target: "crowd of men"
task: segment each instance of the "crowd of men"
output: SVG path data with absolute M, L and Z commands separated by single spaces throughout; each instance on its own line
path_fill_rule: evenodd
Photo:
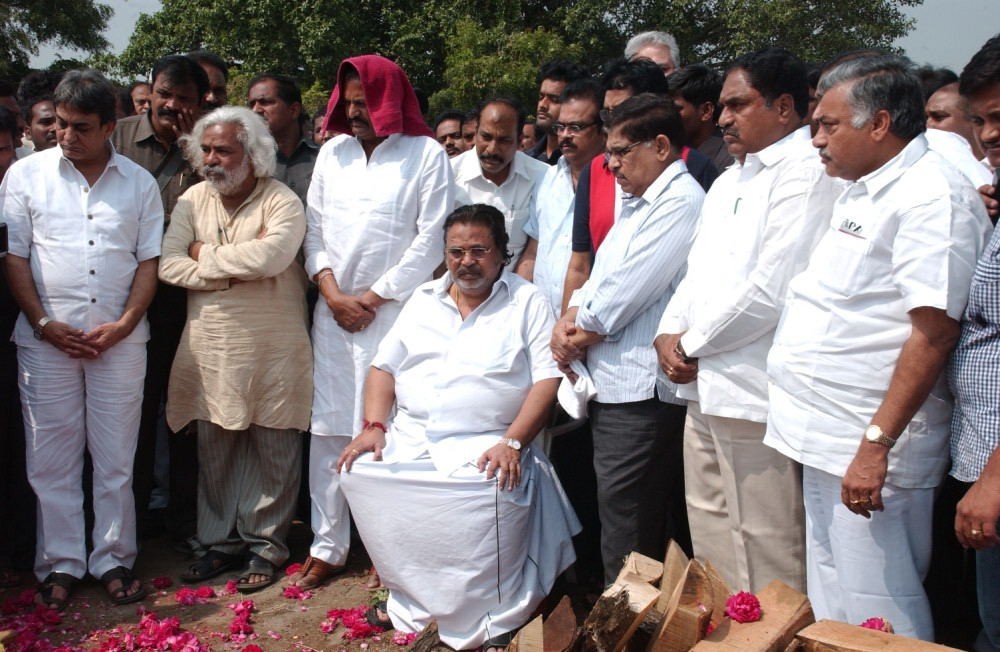
M 1000 212 L 1000 35 L 987 42 L 958 76 L 876 51 L 854 52 L 811 66 L 779 47 L 748 53 L 719 73 L 702 64 L 683 65 L 671 35 L 646 31 L 595 76 L 586 66 L 558 60 L 540 66 L 534 122 L 515 98 L 490 96 L 473 110 L 446 110 L 429 122 L 401 67 L 374 54 L 343 61 L 327 108 L 310 117 L 294 79 L 274 73 L 252 78 L 245 98 L 227 98 L 227 64 L 208 51 L 166 56 L 154 64 L 149 80 L 118 91 L 97 72 L 33 73 L 16 88 L 0 86 L 0 217 L 10 229 L 3 306 L 3 383 L 0 485 L 11 533 L 10 565 L 38 576 L 38 603 L 62 610 L 87 572 L 101 581 L 115 605 L 140 601 L 146 590 L 133 572 L 140 536 L 165 529 L 193 560 L 182 579 L 197 583 L 237 569 L 241 591 L 273 584 L 289 555 L 285 541 L 306 472 L 314 542 L 292 584 L 310 590 L 345 570 L 351 517 L 338 470 L 357 436 L 388 428 L 365 418 L 366 379 L 381 342 L 418 286 L 443 273 L 469 285 L 485 252 L 464 248 L 445 272 L 443 226 L 456 207 L 486 203 L 504 214 L 509 255 L 500 267 L 536 285 L 552 313 L 551 353 L 564 376 L 543 440 L 583 522 L 575 574 L 611 583 L 631 550 L 662 558 L 668 539 L 714 564 L 732 587 L 756 592 L 776 578 L 808 593 L 817 617 L 857 623 L 881 615 L 902 635 L 935 639 L 925 580 L 931 562 L 932 514 L 946 473 L 962 485 L 952 511 L 957 542 L 976 551 L 982 651 L 1000 651 L 1000 254 L 992 226 Z M 82 513 L 86 450 L 94 516 L 89 546 Z

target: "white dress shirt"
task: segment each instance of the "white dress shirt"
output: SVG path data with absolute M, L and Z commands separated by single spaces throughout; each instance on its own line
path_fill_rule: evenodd
M 566 273 L 572 253 L 572 238 L 575 192 L 569 163 L 561 156 L 555 165 L 550 166 L 535 192 L 528 220 L 523 230 L 538 242 L 532 282 L 540 289 L 552 308 L 555 317 L 560 317 Z
M 455 178 L 456 207 L 474 204 L 488 204 L 504 213 L 506 229 L 509 237 L 508 250 L 512 256 L 509 266 L 515 264 L 523 252 L 527 239 L 524 226 L 528 219 L 532 195 L 535 188 L 551 167 L 518 151 L 510 165 L 508 176 L 503 183 L 498 186 L 483 175 L 477 151 L 474 147 L 450 160 Z
M 528 392 L 536 382 L 560 376 L 549 346 L 554 320 L 543 297 L 532 284 L 504 270 L 487 300 L 463 319 L 448 291 L 452 284 L 450 274 L 421 286 L 404 308 L 393 329 L 385 336 L 371 365 L 395 376 L 396 411 L 384 456 L 386 462 L 412 461 L 428 451 L 437 469 L 448 475 L 463 465 L 476 462 L 482 453 L 494 445 L 520 412 Z
M 640 197 L 625 197 L 622 210 L 598 251 L 590 278 L 571 298 L 570 307 L 578 307 L 576 326 L 606 336 L 604 340 L 587 348 L 586 365 L 597 391 L 596 401 L 603 403 L 625 403 L 650 399 L 655 395 L 657 356 L 652 344 L 660 317 L 684 273 L 687 256 L 695 235 L 705 193 L 688 171 L 685 162 L 677 160 L 664 170 Z M 674 397 L 672 393 L 660 397 L 667 401 Z
M 928 128 L 925 133 L 930 150 L 938 153 L 943 158 L 954 166 L 977 188 L 983 185 L 989 185 L 993 182 L 991 173 L 974 155 L 970 144 L 964 137 L 956 133 L 939 129 Z
M 316 162 L 307 200 L 307 228 L 304 244 L 307 274 L 311 277 L 324 268 L 331 268 L 341 291 L 355 296 L 369 289 L 390 302 L 378 307 L 374 321 L 364 330 L 352 334 L 338 326 L 323 299 L 316 306 L 313 330 L 315 386 L 311 431 L 315 434 L 349 436 L 360 431 L 364 379 L 379 342 L 395 321 L 403 302 L 417 286 L 430 279 L 435 268 L 443 261 L 443 222 L 454 206 L 452 174 L 447 155 L 437 142 L 428 137 L 393 134 L 377 146 L 368 160 L 359 141 L 351 135 L 340 135 L 322 146 Z
M 902 347 L 912 332 L 909 311 L 919 307 L 938 308 L 957 321 L 963 316 L 973 271 L 990 227 L 977 192 L 957 170 L 929 149 L 921 134 L 882 167 L 849 185 L 837 200 L 829 229 L 815 250 L 805 271 L 792 280 L 786 305 L 768 359 L 771 402 L 765 443 L 799 462 L 841 477 L 854 457 L 863 432 L 884 399 Z M 942 376 L 890 452 L 887 482 L 906 488 L 936 487 L 947 465 L 951 399 Z
M 766 359 L 782 309 L 789 280 L 805 268 L 810 253 L 828 226 L 834 201 L 844 184 L 826 175 L 816 150 L 810 143 L 809 127 L 803 127 L 756 153 L 748 154 L 743 164 L 736 162 L 717 178 L 705 199 L 699 231 L 688 260 L 688 271 L 663 314 L 657 333 L 685 333 L 680 342 L 688 356 L 699 358 L 698 380 L 677 387 L 678 397 L 699 401 L 702 413 L 765 423 L 767 412 Z M 660 370 L 659 381 L 666 388 L 668 381 Z
M 47 316 L 87 332 L 102 324 L 117 321 L 123 314 L 139 263 L 159 256 L 164 223 L 163 208 L 155 180 L 147 171 L 113 150 L 104 171 L 92 187 L 58 146 L 34 154 L 11 166 L 0 187 L 0 213 L 9 226 L 9 253 L 28 259 L 38 295 Z M 20 346 L 51 346 L 34 339 L 32 326 L 22 312 L 17 321 L 12 339 Z M 146 342 L 149 337 L 148 325 L 145 316 L 123 342 Z

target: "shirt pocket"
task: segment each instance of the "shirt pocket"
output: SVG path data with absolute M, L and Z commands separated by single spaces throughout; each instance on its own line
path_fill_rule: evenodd
M 823 283 L 828 289 L 846 296 L 854 295 L 869 287 L 872 273 L 872 258 L 873 244 L 869 239 L 839 230 L 832 231 L 814 252 L 812 263 L 822 275 Z

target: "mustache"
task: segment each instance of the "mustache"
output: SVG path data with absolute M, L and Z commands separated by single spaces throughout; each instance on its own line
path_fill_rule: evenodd
M 162 107 L 157 110 L 157 115 L 163 117 L 176 117 L 179 113 L 167 107 Z
M 370 123 L 360 118 L 353 118 L 348 120 L 351 127 L 370 127 Z
M 486 162 L 490 162 L 503 163 L 503 159 L 497 155 L 483 155 L 478 157 L 480 160 Z
M 722 136 L 729 135 L 735 138 L 739 138 L 739 130 L 733 126 L 722 128 Z

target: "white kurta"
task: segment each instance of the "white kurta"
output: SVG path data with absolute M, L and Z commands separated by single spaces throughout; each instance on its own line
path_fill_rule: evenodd
M 445 152 L 432 138 L 394 134 L 378 145 L 368 161 L 358 139 L 343 134 L 325 144 L 318 155 L 308 196 L 307 229 L 304 246 L 308 276 L 330 267 L 342 292 L 357 295 L 369 289 L 390 301 L 378 309 L 376 318 L 367 329 L 353 334 L 339 328 L 324 300 L 316 305 L 313 330 L 314 364 L 314 393 L 311 430 L 314 435 L 353 435 L 360 431 L 361 407 L 364 379 L 379 342 L 395 321 L 402 303 L 419 284 L 428 280 L 443 258 L 443 221 L 454 205 L 451 167 Z
M 450 276 L 419 288 L 391 332 L 385 337 L 373 364 L 395 376 L 397 412 L 390 426 L 383 463 L 365 453 L 341 479 L 364 543 L 390 594 L 387 610 L 397 630 L 418 631 L 436 619 L 441 640 L 456 649 L 472 649 L 492 637 L 522 626 L 551 589 L 556 577 L 574 560 L 571 538 L 580 526 L 545 455 L 533 444 L 522 452 L 522 482 L 515 491 L 505 491 L 476 468 L 475 459 L 501 439 L 534 383 L 559 376 L 548 346 L 553 320 L 548 305 L 535 286 L 505 271 L 488 300 L 463 320 L 449 294 Z

